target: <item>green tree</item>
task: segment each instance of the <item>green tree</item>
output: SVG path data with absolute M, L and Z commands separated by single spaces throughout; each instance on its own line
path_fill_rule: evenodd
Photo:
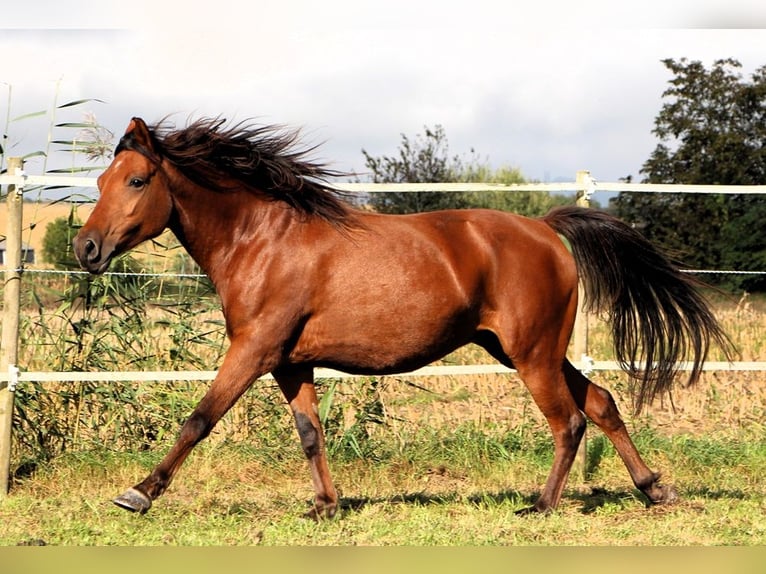
M 663 63 L 674 76 L 663 94 L 664 102 L 656 118 L 653 132 L 660 141 L 640 170 L 646 183 L 747 185 L 766 185 L 766 66 L 757 69 L 748 81 L 740 74 L 741 63 L 732 59 L 717 60 L 709 70 L 699 61 L 665 59 Z M 647 238 L 665 247 L 687 266 L 694 268 L 766 271 L 766 230 L 761 223 L 766 217 L 766 197 L 758 195 L 620 193 L 612 203 L 617 215 L 639 227 Z M 766 276 L 723 276 L 711 280 L 727 287 L 766 290 Z
M 366 167 L 370 170 L 373 183 L 439 183 L 459 181 L 459 177 L 464 171 L 463 163 L 459 155 L 450 156 L 446 134 L 442 125 L 437 125 L 433 128 L 424 127 L 424 134 L 419 134 L 413 139 L 402 133 L 397 155 L 374 157 L 362 148 Z M 466 207 L 462 197 L 451 192 L 397 193 L 373 193 L 370 202 L 379 211 L 387 213 L 410 213 L 436 210 L 441 209 Z
M 79 265 L 74 254 L 72 247 L 72 240 L 76 234 L 81 223 L 72 213 L 69 218 L 63 217 L 59 217 L 47 224 L 45 234 L 43 238 L 43 259 L 58 269 L 78 269 Z
M 439 124 L 433 128 L 425 127 L 423 133 L 411 138 L 402 133 L 397 155 L 375 157 L 363 149 L 365 163 L 374 183 L 448 183 L 455 182 L 512 184 L 525 183 L 526 179 L 518 168 L 504 167 L 493 171 L 486 162 L 480 162 L 472 148 L 467 160 L 458 155 L 450 155 L 447 137 L 443 127 Z M 445 192 L 398 192 L 376 193 L 371 195 L 370 202 L 376 210 L 387 213 L 410 213 L 452 208 L 489 208 L 510 211 L 531 216 L 543 215 L 554 204 L 571 203 L 572 199 L 561 196 L 552 196 L 544 192 L 520 191 L 488 191 L 479 193 Z

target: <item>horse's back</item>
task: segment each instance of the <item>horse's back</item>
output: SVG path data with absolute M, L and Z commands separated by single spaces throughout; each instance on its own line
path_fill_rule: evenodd
M 527 281 L 534 283 L 555 281 L 569 283 L 577 280 L 573 258 L 559 236 L 542 220 L 490 209 L 467 209 L 438 211 L 401 216 L 378 216 L 370 219 L 371 227 L 379 238 L 385 237 L 380 246 L 395 259 L 402 250 L 405 254 L 404 264 L 411 269 L 420 266 L 433 271 L 442 266 L 448 267 L 457 280 L 513 282 L 517 287 Z
M 345 274 L 346 285 L 376 282 L 395 291 L 405 290 L 408 295 L 421 292 L 435 298 L 443 291 L 452 291 L 470 299 L 485 296 L 498 289 L 534 287 L 537 291 L 546 292 L 546 284 L 553 288 L 562 283 L 567 290 L 577 283 L 577 274 L 571 254 L 556 233 L 542 220 L 489 209 L 466 209 L 437 211 L 405 215 L 364 214 L 358 230 L 331 247 L 325 266 L 337 280 Z

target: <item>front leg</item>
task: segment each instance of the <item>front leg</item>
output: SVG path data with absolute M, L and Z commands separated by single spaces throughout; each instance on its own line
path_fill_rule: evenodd
M 330 474 L 326 453 L 324 436 L 318 414 L 318 402 L 313 379 L 313 369 L 309 367 L 280 368 L 273 373 L 293 413 L 302 448 L 308 460 L 315 491 L 314 508 L 306 515 L 313 519 L 331 518 L 335 515 L 338 505 L 338 496 Z
M 162 495 L 168 487 L 178 469 L 197 443 L 204 439 L 223 416 L 256 379 L 273 368 L 268 359 L 270 355 L 256 348 L 252 341 L 241 338 L 234 339 L 210 388 L 182 427 L 179 437 L 171 449 L 146 479 L 128 490 L 113 501 L 116 505 L 131 511 L 145 513 L 152 506 L 152 501 Z

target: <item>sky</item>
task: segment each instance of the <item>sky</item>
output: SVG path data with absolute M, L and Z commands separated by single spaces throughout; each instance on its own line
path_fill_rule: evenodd
M 651 130 L 671 74 L 660 61 L 665 58 L 699 60 L 708 66 L 721 57 L 740 60 L 744 78 L 766 63 L 766 8 L 761 0 L 702 0 L 623 2 L 584 0 L 576 3 L 442 0 L 236 2 L 232 0 L 169 2 L 134 0 L 130 2 L 30 0 L 6 5 L 0 12 L 0 122 L 74 100 L 93 98 L 104 100 L 58 112 L 57 121 L 81 121 L 83 111 L 92 111 L 101 123 L 119 136 L 134 115 L 153 123 L 167 116 L 181 128 L 191 117 L 212 116 L 302 128 L 305 145 L 320 145 L 313 155 L 338 170 L 365 173 L 363 149 L 376 156 L 396 154 L 403 133 L 412 138 L 428 127 L 443 125 L 451 154 L 485 160 L 494 168 L 515 167 L 533 181 L 573 180 L 577 170 L 589 170 L 596 181 L 615 181 L 629 174 L 638 180 L 641 166 L 658 142 Z M 7 155 L 21 155 L 45 146 L 50 117 L 10 122 Z M 47 168 L 71 161 L 59 153 L 50 156 Z M 26 166 L 30 174 L 43 167 L 37 158 Z

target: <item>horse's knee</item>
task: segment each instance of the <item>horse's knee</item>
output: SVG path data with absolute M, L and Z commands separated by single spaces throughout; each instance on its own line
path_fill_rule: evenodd
M 213 425 L 212 425 L 209 417 L 195 411 L 187 420 L 182 427 L 181 432 L 181 438 L 189 441 L 195 444 L 208 436 L 212 429 Z
M 319 431 L 312 423 L 308 416 L 302 413 L 295 413 L 295 421 L 296 427 L 300 440 L 302 448 L 307 458 L 312 458 L 320 453 L 320 440 Z
M 555 441 L 559 447 L 571 451 L 576 450 L 586 430 L 586 419 L 580 411 L 575 411 L 568 417 L 563 417 L 553 420 L 550 417 L 549 420 Z

